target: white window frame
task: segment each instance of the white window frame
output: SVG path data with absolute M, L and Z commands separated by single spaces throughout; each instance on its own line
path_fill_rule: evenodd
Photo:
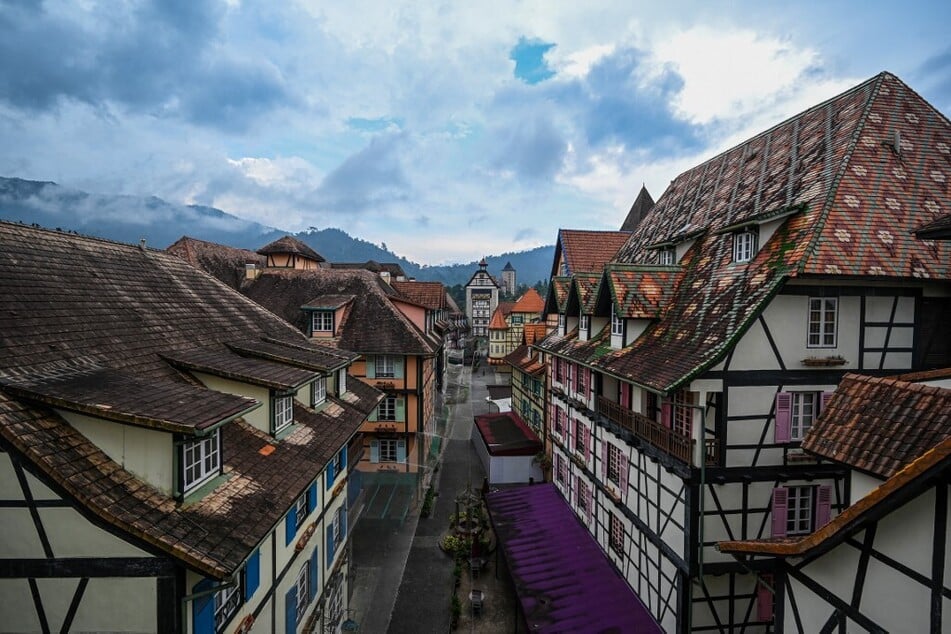
M 607 479 L 611 482 L 620 487 L 620 478 L 621 460 L 622 456 L 621 451 L 616 445 L 609 443 L 608 452 Z
M 611 336 L 623 336 L 624 332 L 623 323 L 623 319 L 617 316 L 615 309 L 615 306 L 612 302 L 611 309 Z
M 338 386 L 338 396 L 341 396 L 347 392 L 347 378 L 348 374 L 346 368 L 343 368 L 338 371 L 337 378 Z
M 299 572 L 295 583 L 297 600 L 296 611 L 296 621 L 298 625 L 301 623 L 307 611 L 309 604 L 309 586 L 311 581 L 309 577 L 309 562 L 305 562 Z
M 576 493 L 576 505 L 580 511 L 586 514 L 589 512 L 590 506 L 590 491 L 585 481 L 579 475 L 577 482 L 578 487 Z
M 676 264 L 676 256 L 674 248 L 664 248 L 659 250 L 659 261 L 660 265 L 668 266 Z
M 377 416 L 377 421 L 396 421 L 397 409 L 397 397 L 388 395 L 381 401 L 378 407 Z
M 242 603 L 243 594 L 240 582 L 232 586 L 218 591 L 214 595 L 214 603 L 215 627 L 216 631 L 221 631 L 228 622 L 234 617 Z
M 807 348 L 833 348 L 837 346 L 838 297 L 809 297 L 808 305 Z
M 182 444 L 182 491 L 186 494 L 194 490 L 220 473 L 222 461 L 221 459 L 220 428 L 210 436 Z
M 558 453 L 557 458 L 558 462 L 556 468 L 557 473 L 556 474 L 558 481 L 564 485 L 567 485 L 567 475 L 568 477 L 567 461 L 562 457 Z
M 786 535 L 800 535 L 812 533 L 815 519 L 814 513 L 815 487 L 808 486 L 787 486 Z
M 818 414 L 818 410 L 821 397 L 819 393 L 815 392 L 791 392 L 790 421 L 790 439 L 794 441 L 799 441 L 803 440 L 805 433 L 811 428 Z
M 564 333 L 566 325 L 566 315 L 563 313 L 558 313 L 558 325 L 559 331 L 562 335 Z
M 751 261 L 755 255 L 757 247 L 756 242 L 757 235 L 756 231 L 751 228 L 747 228 L 739 231 L 733 234 L 733 262 L 741 263 Z
M 585 332 L 588 332 L 590 328 L 590 316 L 585 314 L 581 314 L 579 320 L 579 329 Z
M 623 524 L 620 519 L 615 513 L 611 512 L 609 515 L 609 544 L 611 549 L 616 553 L 623 556 L 624 552 L 624 545 L 625 537 Z
M 395 378 L 396 374 L 396 364 L 395 360 L 399 358 L 391 355 L 378 355 L 374 358 L 375 376 L 377 378 Z
M 397 449 L 398 439 L 390 439 L 384 438 L 379 440 L 379 462 L 397 462 Z
M 304 523 L 311 510 L 309 507 L 308 493 L 306 490 L 295 502 L 295 511 L 296 519 L 295 530 L 300 528 Z
M 314 381 L 312 391 L 313 398 L 312 399 L 312 406 L 316 406 L 322 404 L 326 399 L 326 377 L 321 376 L 316 380 Z
M 294 422 L 293 413 L 293 395 L 285 396 L 274 396 L 274 432 L 277 433 L 287 428 Z
M 583 455 L 585 451 L 585 439 L 587 431 L 587 427 L 582 422 L 575 418 L 574 429 L 575 427 L 575 432 L 573 440 L 574 442 L 574 449 L 576 453 Z
M 333 311 L 312 311 L 312 332 L 333 332 L 333 319 L 334 315 Z
M 343 538 L 341 527 L 341 513 L 345 511 L 345 509 L 342 505 L 333 515 L 332 522 L 332 529 L 333 541 L 335 545 L 339 545 Z

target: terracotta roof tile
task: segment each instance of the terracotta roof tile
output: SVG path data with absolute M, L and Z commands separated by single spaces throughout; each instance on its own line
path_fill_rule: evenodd
M 488 325 L 488 330 L 507 330 L 509 327 L 504 318 L 503 314 L 503 310 L 501 306 L 497 307 L 492 316 Z
M 544 308 L 544 301 L 534 288 L 530 288 L 516 301 L 511 312 L 522 313 L 536 313 L 540 314 Z
M 627 241 L 631 234 L 626 231 L 598 231 L 561 229 L 559 233 L 559 246 L 569 275 L 583 272 L 592 273 L 600 273 L 606 263 L 613 260 L 618 251 Z
M 663 311 L 670 306 L 677 284 L 681 277 L 679 267 L 665 267 L 646 265 L 634 265 L 612 264 L 605 269 L 605 278 L 608 282 L 612 300 L 618 308 L 621 316 L 627 318 L 641 318 L 654 319 L 660 317 Z
M 444 285 L 438 282 L 400 281 L 394 281 L 390 283 L 398 293 L 410 301 L 425 307 L 431 310 L 439 310 L 448 308 L 446 300 L 446 291 Z
M 821 456 L 887 478 L 932 447 L 951 437 L 951 390 L 888 378 L 876 378 L 848 373 L 842 380 L 822 413 L 803 440 L 803 449 Z

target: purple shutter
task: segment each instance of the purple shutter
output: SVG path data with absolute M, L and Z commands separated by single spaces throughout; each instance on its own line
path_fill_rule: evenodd
M 602 461 L 601 466 L 601 471 L 602 481 L 606 482 L 607 478 L 607 471 L 609 456 L 608 452 L 609 450 L 609 444 L 606 440 L 602 439 L 601 446 L 602 451 L 601 452 Z
M 628 484 L 629 462 L 626 452 L 620 452 L 619 468 L 621 493 L 622 499 L 626 497 Z
M 815 529 L 822 527 L 830 521 L 831 517 L 831 507 L 832 487 L 829 485 L 822 485 L 818 487 L 817 494 L 816 519 Z
M 778 487 L 773 489 L 772 498 L 772 537 L 782 537 L 786 536 L 787 526 L 787 513 L 788 491 L 785 487 Z
M 590 525 L 593 514 L 594 498 L 592 494 L 592 489 L 586 486 L 585 485 L 585 490 L 587 506 L 587 518 L 589 525 Z
M 569 451 L 575 449 L 574 445 L 575 443 L 575 428 L 576 422 L 574 418 L 569 418 L 567 422 L 568 426 L 568 436 L 566 444 L 567 448 L 568 446 Z
M 784 442 L 790 442 L 791 438 L 791 420 L 792 398 L 791 393 L 785 392 L 778 392 L 775 398 L 775 440 L 777 443 Z
M 826 408 L 828 403 L 831 399 L 833 395 L 833 392 L 822 392 L 820 400 L 820 408 L 819 413 L 821 414 Z
M 766 585 L 772 586 L 773 582 L 773 576 L 765 573 L 757 583 L 757 621 L 771 621 L 773 618 L 773 594 Z
M 629 390 L 627 384 L 620 383 L 620 401 L 622 408 L 626 409 L 630 409 L 630 397 L 631 395 Z
M 671 428 L 672 426 L 672 404 L 668 401 L 664 401 L 661 406 L 661 422 L 664 427 Z
M 588 427 L 584 427 L 584 453 L 585 461 L 588 462 L 590 458 L 591 446 L 592 439 L 590 430 Z

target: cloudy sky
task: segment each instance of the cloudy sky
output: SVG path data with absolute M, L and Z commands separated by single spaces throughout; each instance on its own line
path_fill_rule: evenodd
M 643 182 L 656 199 L 679 172 L 758 131 L 887 69 L 895 73 L 945 113 L 951 113 L 951 1 L 845 2 L 516 1 L 212 0 L 137 2 L 129 0 L 0 0 L 0 175 L 51 181 L 92 192 L 160 196 L 170 201 L 216 206 L 232 214 L 290 230 L 336 226 L 419 262 L 437 264 L 552 243 L 559 227 L 617 229 Z

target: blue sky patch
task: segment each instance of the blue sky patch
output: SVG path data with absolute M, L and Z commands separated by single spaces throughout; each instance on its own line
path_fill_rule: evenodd
M 392 126 L 402 128 L 402 122 L 398 119 L 394 119 L 386 117 L 374 118 L 373 119 L 357 117 L 352 117 L 347 120 L 347 125 L 353 129 L 365 132 L 379 132 L 387 130 Z
M 555 47 L 555 43 L 550 43 L 539 40 L 529 40 L 522 37 L 511 51 L 510 58 L 516 62 L 514 76 L 529 84 L 536 84 L 550 78 L 555 74 L 548 66 L 544 58 L 546 52 Z

